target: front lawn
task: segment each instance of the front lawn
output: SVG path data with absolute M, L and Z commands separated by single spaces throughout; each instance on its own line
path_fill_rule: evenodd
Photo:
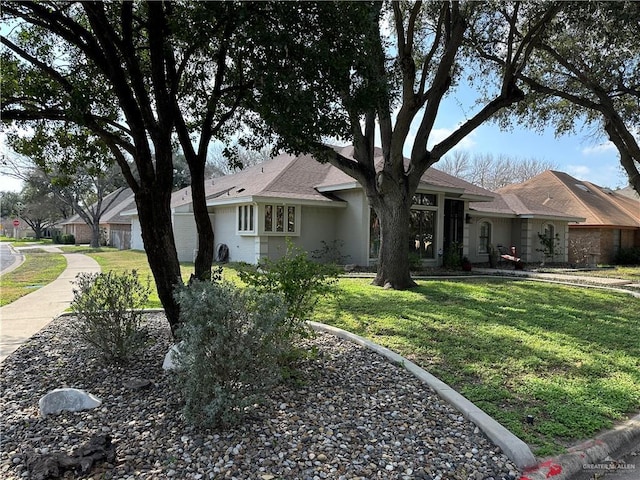
M 590 437 L 640 409 L 640 299 L 603 290 L 576 288 L 529 281 L 470 279 L 463 281 L 419 281 L 419 287 L 410 291 L 390 291 L 371 286 L 367 279 L 344 279 L 339 282 L 339 297 L 325 299 L 318 305 L 313 320 L 331 324 L 368 338 L 392 349 L 421 366 L 453 387 L 531 445 L 537 455 L 544 456 L 557 453 L 564 447 Z M 526 424 L 527 415 L 534 416 L 534 425 Z
M 28 252 L 23 252 L 25 259 L 24 263 L 14 270 L 0 276 L 0 306 L 4 306 L 33 291 L 55 280 L 66 269 L 66 260 L 62 255 L 54 253 L 49 253 L 41 251 L 32 251 Z

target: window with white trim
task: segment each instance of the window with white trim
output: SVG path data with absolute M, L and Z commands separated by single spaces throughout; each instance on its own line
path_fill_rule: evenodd
M 254 232 L 254 205 L 249 204 L 238 206 L 237 222 L 237 230 L 240 232 Z
M 267 233 L 296 233 L 296 206 L 286 205 L 265 205 L 264 212 L 264 231 Z

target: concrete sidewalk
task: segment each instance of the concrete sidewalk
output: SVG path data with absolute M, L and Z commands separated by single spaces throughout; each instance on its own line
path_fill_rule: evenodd
M 65 311 L 73 299 L 73 282 L 77 274 L 85 272 L 90 273 L 97 273 L 101 270 L 99 264 L 90 257 L 82 254 L 63 254 L 67 261 L 67 267 L 56 280 L 5 306 L 0 309 L 0 363 L 2 361 L 32 336 Z

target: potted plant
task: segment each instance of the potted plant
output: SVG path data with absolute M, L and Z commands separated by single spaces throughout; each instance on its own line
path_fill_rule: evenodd
M 471 271 L 472 269 L 472 265 L 469 259 L 465 256 L 462 260 L 462 269 L 465 271 Z

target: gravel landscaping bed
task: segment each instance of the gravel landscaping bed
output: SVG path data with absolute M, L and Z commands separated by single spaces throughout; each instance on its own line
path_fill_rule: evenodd
M 226 431 L 197 430 L 185 424 L 181 414 L 181 394 L 173 385 L 171 374 L 162 372 L 162 361 L 172 342 L 163 314 L 149 314 L 148 319 L 152 342 L 142 357 L 128 366 L 106 366 L 75 338 L 68 326 L 73 317 L 60 317 L 4 361 L 0 368 L 0 426 L 1 432 L 0 477 L 7 480 L 27 478 L 27 453 L 70 452 L 97 433 L 109 433 L 116 447 L 116 460 L 113 464 L 101 463 L 89 475 L 66 474 L 65 478 L 102 479 L 205 479 L 216 478 L 273 480 L 280 479 L 513 479 L 518 477 L 517 468 L 477 428 L 407 372 L 367 349 L 323 333 L 310 340 L 320 350 L 317 358 L 303 362 L 303 386 L 279 385 L 246 419 L 242 425 Z M 104 402 L 95 410 L 39 418 L 38 399 L 49 391 L 63 386 L 87 390 Z M 128 384 L 133 378 L 152 382 L 145 388 L 133 388 Z

